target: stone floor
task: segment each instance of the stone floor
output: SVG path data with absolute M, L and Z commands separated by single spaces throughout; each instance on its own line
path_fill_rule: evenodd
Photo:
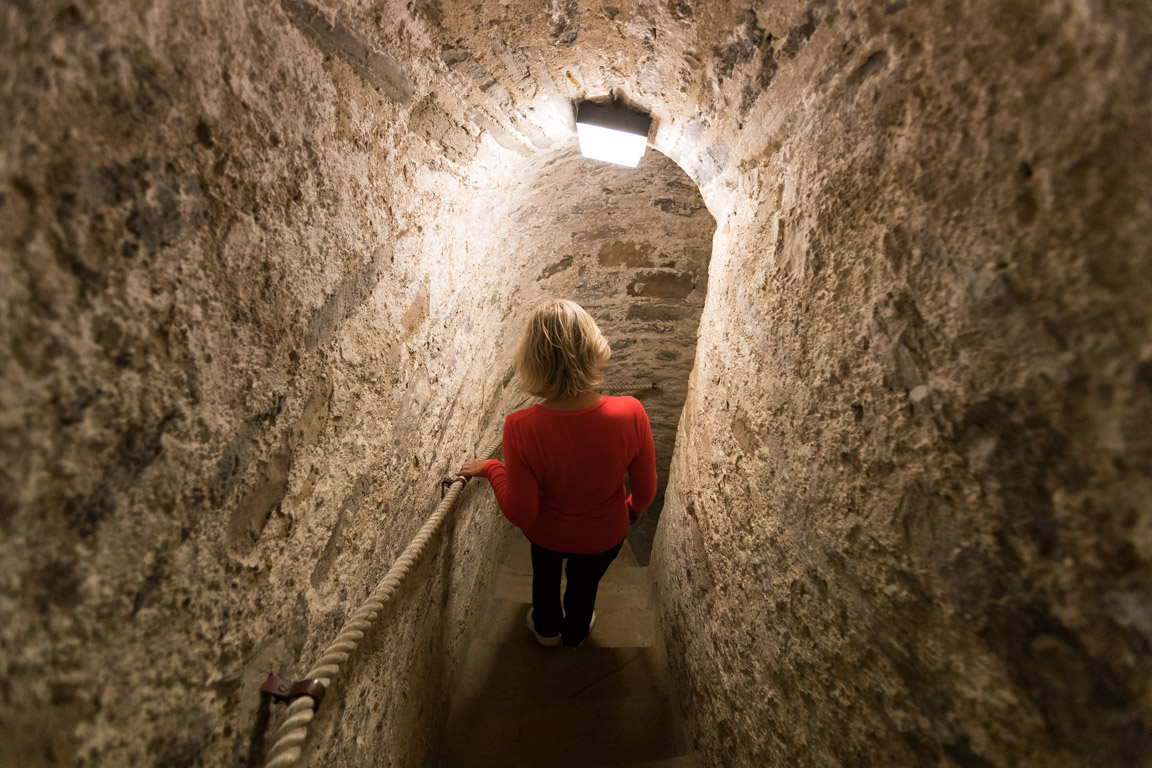
M 533 768 L 538 765 L 553 768 L 690 768 L 694 759 L 676 748 L 666 663 L 655 639 L 655 615 L 651 606 L 647 569 L 639 566 L 627 542 L 601 583 L 596 606 L 597 621 L 592 633 L 581 648 L 539 647 L 524 623 L 530 603 L 531 569 L 528 541 L 517 533 L 510 540 L 482 621 L 458 670 L 440 768 Z

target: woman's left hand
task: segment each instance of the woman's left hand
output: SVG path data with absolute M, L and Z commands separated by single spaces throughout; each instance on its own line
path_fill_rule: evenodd
M 483 476 L 483 470 L 484 466 L 487 462 L 484 460 L 470 460 L 465 462 L 458 471 L 458 475 L 466 477 L 478 477 Z

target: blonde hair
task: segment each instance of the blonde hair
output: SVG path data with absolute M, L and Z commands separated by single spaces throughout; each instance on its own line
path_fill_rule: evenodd
M 602 369 L 612 352 L 593 318 L 579 305 L 569 300 L 557 300 L 540 305 L 532 314 L 516 354 L 515 364 L 521 380 L 521 389 L 541 398 L 574 397 L 583 392 L 595 389 L 603 380 Z

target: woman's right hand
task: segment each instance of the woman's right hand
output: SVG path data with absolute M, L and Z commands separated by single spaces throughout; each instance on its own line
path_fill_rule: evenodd
M 483 476 L 483 468 L 487 462 L 484 460 L 470 460 L 465 462 L 458 471 L 458 476 L 471 477 L 478 477 Z

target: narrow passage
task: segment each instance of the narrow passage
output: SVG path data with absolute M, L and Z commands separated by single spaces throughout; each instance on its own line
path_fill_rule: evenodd
M 511 531 L 505 549 L 505 557 L 455 680 L 441 768 L 513 768 L 548 765 L 552 768 L 691 768 L 694 758 L 677 748 L 667 666 L 662 649 L 658 647 L 647 567 L 640 567 L 627 540 L 599 586 L 595 629 L 580 648 L 538 646 L 525 624 L 531 600 L 532 571 L 528 541 L 517 531 Z

